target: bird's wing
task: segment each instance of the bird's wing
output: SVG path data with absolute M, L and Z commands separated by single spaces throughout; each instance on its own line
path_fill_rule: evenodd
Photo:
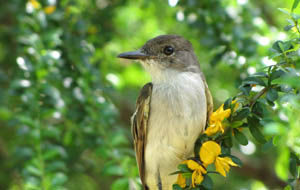
M 131 130 L 133 137 L 137 163 L 138 163 L 139 172 L 141 180 L 143 187 L 144 190 L 147 189 L 145 182 L 145 151 L 147 132 L 147 126 L 150 113 L 150 104 L 153 86 L 152 83 L 147 83 L 142 89 L 138 98 L 136 106 L 136 110 L 132 117 L 132 123 Z
M 213 109 L 213 99 L 207 84 L 205 80 L 204 82 L 205 90 L 206 99 L 207 107 L 207 117 L 206 124 L 208 125 L 210 117 L 211 113 L 212 115 Z
M 206 123 L 208 127 L 210 116 L 212 114 L 213 110 L 213 99 L 207 84 L 204 74 L 201 72 L 200 71 L 200 75 L 205 87 L 206 102 L 207 104 L 207 116 Z

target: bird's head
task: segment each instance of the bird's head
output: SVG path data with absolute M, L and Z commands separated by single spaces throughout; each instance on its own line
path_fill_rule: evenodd
M 141 62 L 144 67 L 150 74 L 152 78 L 163 77 L 171 73 L 192 72 L 199 72 L 200 68 L 195 54 L 192 46 L 190 42 L 182 37 L 177 35 L 161 35 L 150 40 L 145 43 L 139 50 L 135 51 L 122 53 L 117 56 L 120 58 L 138 60 Z

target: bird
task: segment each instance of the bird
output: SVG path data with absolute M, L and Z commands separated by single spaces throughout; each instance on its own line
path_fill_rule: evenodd
M 134 146 L 138 168 L 143 190 L 172 190 L 172 186 L 176 181 L 177 175 L 169 175 L 175 171 L 178 165 L 183 161 L 194 155 L 194 144 L 200 134 L 204 132 L 206 124 L 213 109 L 213 100 L 204 75 L 202 71 L 191 43 L 184 38 L 178 35 L 169 34 L 167 35 L 161 35 L 149 40 L 138 50 L 119 54 L 117 58 L 129 59 L 138 61 L 151 76 L 151 82 L 145 84 L 141 90 L 136 103 L 136 109 L 131 119 L 131 132 L 133 136 Z

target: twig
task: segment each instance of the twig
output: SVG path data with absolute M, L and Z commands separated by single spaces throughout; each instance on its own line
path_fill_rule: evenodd
M 253 99 L 250 103 L 250 107 L 252 107 L 259 98 L 263 95 L 265 95 L 263 94 L 267 91 L 267 87 L 266 87 L 262 89 L 259 93 L 255 95 Z

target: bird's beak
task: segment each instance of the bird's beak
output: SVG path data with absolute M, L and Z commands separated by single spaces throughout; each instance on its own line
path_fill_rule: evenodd
M 137 59 L 141 60 L 142 59 L 146 59 L 150 57 L 150 56 L 144 53 L 143 53 L 139 50 L 135 51 L 122 53 L 117 56 L 118 58 L 129 59 L 133 59 L 137 60 Z

